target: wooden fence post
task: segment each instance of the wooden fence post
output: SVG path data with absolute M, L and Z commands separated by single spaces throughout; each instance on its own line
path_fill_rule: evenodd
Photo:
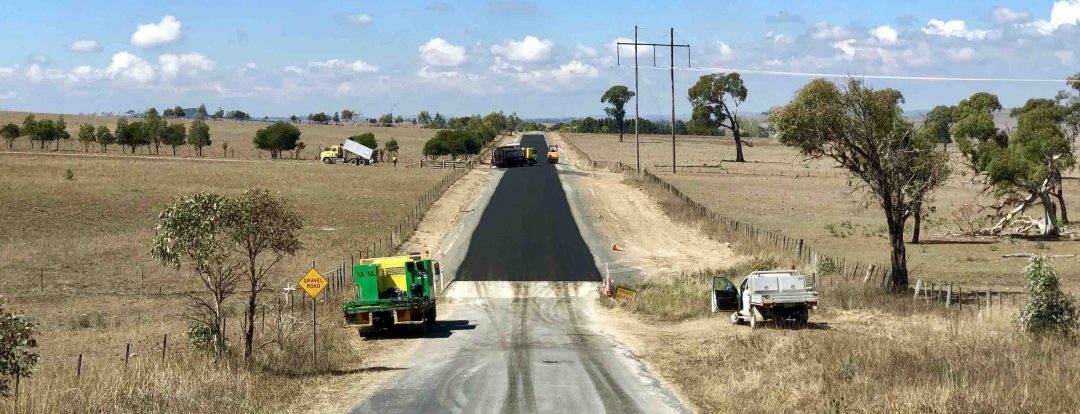
M 161 359 L 162 363 L 164 363 L 166 358 L 167 344 L 168 335 L 164 333 L 162 344 L 162 352 Z
M 76 373 L 76 377 L 77 381 L 80 378 L 81 374 L 82 362 L 83 358 L 83 354 L 79 353 L 77 359 Z
M 124 365 L 125 371 L 128 366 L 131 344 L 127 342 L 125 349 L 124 361 Z

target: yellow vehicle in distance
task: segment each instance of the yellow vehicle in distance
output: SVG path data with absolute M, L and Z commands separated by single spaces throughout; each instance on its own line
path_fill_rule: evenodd
M 547 157 L 548 163 L 557 164 L 559 161 L 559 151 L 557 145 L 549 145 L 548 150 Z

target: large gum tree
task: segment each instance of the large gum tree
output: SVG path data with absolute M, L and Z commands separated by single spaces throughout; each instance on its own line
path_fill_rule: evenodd
M 843 88 L 823 79 L 816 79 L 800 89 L 790 103 L 770 114 L 770 122 L 783 144 L 797 148 L 803 154 L 813 159 L 826 158 L 832 159 L 861 181 L 863 187 L 881 207 L 886 219 L 891 248 L 890 286 L 895 290 L 906 288 L 908 280 L 904 234 L 906 222 L 931 191 L 943 184 L 949 174 L 946 153 L 929 134 L 919 134 L 912 124 L 905 120 L 900 105 L 904 97 L 894 89 L 872 90 L 853 78 Z M 834 200 L 820 200 L 825 204 Z

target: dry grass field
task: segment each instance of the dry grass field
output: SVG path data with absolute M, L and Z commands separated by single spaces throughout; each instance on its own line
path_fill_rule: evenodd
M 163 268 L 148 254 L 157 215 L 174 196 L 205 190 L 233 196 L 254 185 L 283 193 L 304 216 L 303 250 L 277 267 L 273 286 L 290 286 L 315 259 L 323 269 L 335 266 L 385 234 L 446 171 L 414 168 L 332 166 L 311 162 L 61 157 L 46 155 L 0 154 L 0 296 L 8 308 L 28 314 L 39 325 L 40 371 L 22 386 L 24 391 L 35 389 L 36 401 L 23 400 L 23 407 L 0 406 L 0 411 L 31 409 L 40 412 L 85 411 L 198 411 L 211 406 L 216 412 L 278 411 L 294 399 L 282 389 L 295 389 L 301 380 L 316 386 L 344 375 L 365 376 L 363 370 L 341 371 L 361 364 L 372 345 L 359 342 L 354 331 L 334 325 L 341 312 L 332 305 L 322 307 L 327 360 L 317 368 L 297 365 L 307 354 L 303 336 L 273 352 L 261 352 L 260 364 L 271 370 L 220 369 L 189 350 L 185 334 L 188 325 L 182 314 L 190 308 L 182 293 L 199 291 L 195 278 L 186 272 Z M 240 306 L 236 296 L 228 323 L 232 344 L 240 344 Z M 121 378 L 124 347 L 128 342 L 140 362 Z M 169 335 L 171 365 L 150 364 L 158 358 L 164 333 Z M 83 382 L 73 382 L 77 355 L 84 357 Z M 336 373 L 336 375 L 303 378 L 300 373 Z M 200 401 L 202 393 L 221 400 Z M 74 180 L 63 177 L 70 168 Z M 274 326 L 272 313 L 266 325 Z M 73 405 L 57 406 L 70 399 Z M 268 300 L 281 296 L 270 292 Z
M 642 165 L 680 188 L 686 194 L 728 217 L 804 239 L 822 253 L 847 257 L 863 262 L 888 263 L 888 243 L 883 214 L 875 203 L 866 204 L 864 198 L 850 185 L 844 172 L 825 160 L 807 163 L 793 150 L 777 143 L 759 139 L 753 148 L 744 148 L 748 162 L 741 164 L 726 161 L 734 158 L 734 147 L 729 137 L 678 137 L 676 141 L 680 166 L 721 165 L 731 173 L 784 174 L 784 177 L 688 172 L 670 173 L 671 155 L 670 136 L 643 136 L 641 148 Z M 1011 253 L 1078 254 L 1078 257 L 1057 259 L 1055 263 L 1066 287 L 1080 289 L 1080 240 L 1034 241 L 1014 238 L 992 239 L 970 239 L 949 236 L 957 231 L 957 215 L 968 207 L 990 202 L 978 194 L 980 187 L 970 182 L 970 172 L 955 162 L 955 175 L 946 186 L 935 193 L 934 211 L 925 219 L 921 245 L 908 244 L 909 266 L 914 278 L 955 283 L 972 288 L 1016 289 L 1024 285 L 1016 270 L 1024 264 L 1024 259 L 1001 257 Z M 620 161 L 632 165 L 635 161 L 633 135 L 620 144 L 616 135 L 586 134 L 566 134 L 574 144 L 596 161 Z M 1080 209 L 1080 185 L 1070 185 L 1065 197 L 1076 217 Z
M 301 158 L 312 160 L 317 159 L 320 148 L 341 143 L 346 137 L 372 132 L 380 146 L 393 137 L 400 144 L 399 162 L 411 165 L 421 158 L 424 143 L 434 135 L 436 131 L 411 126 L 391 127 L 297 124 L 302 134 L 300 139 L 307 146 L 300 154 Z M 255 121 L 242 122 L 226 120 L 216 121 L 208 120 L 212 142 L 211 148 L 204 149 L 204 158 L 227 158 L 253 160 L 270 158 L 269 152 L 256 150 L 252 142 L 256 131 L 269 125 L 267 122 Z M 77 138 L 79 124 L 105 125 L 114 130 L 118 118 L 112 117 L 77 115 L 64 115 L 68 131 L 72 138 L 61 142 L 59 151 L 84 153 L 84 148 Z M 11 122 L 20 126 L 28 113 L 20 112 L 0 112 L 0 125 Z M 40 151 L 35 141 L 33 149 L 28 137 L 21 137 L 15 143 L 14 151 Z M 193 157 L 195 150 L 188 145 L 177 148 L 177 155 L 181 157 Z M 35 113 L 38 119 L 55 119 L 60 115 Z M 123 148 L 117 145 L 111 145 L 108 153 L 122 154 Z M 162 147 L 159 154 L 171 157 L 171 147 Z M 147 147 L 137 149 L 137 154 L 147 155 Z M 222 144 L 228 142 L 228 157 L 223 151 Z M 100 153 L 100 149 L 91 145 L 90 153 Z M 7 151 L 6 142 L 2 142 L 0 151 Z M 291 159 L 294 154 L 288 151 L 284 156 Z M 56 145 L 52 143 L 52 149 L 46 144 L 46 150 L 51 151 Z M 191 119 L 180 121 L 190 125 Z M 176 120 L 167 119 L 170 123 Z
M 1080 350 L 1073 341 L 1056 338 L 1034 338 L 1017 333 L 1010 320 L 1017 308 L 1008 304 L 987 309 L 969 304 L 961 310 L 954 306 L 951 311 L 925 309 L 910 313 L 897 313 L 888 308 L 882 310 L 845 310 L 824 302 L 824 310 L 811 314 L 812 326 L 802 329 L 768 327 L 751 331 L 749 327 L 731 325 L 725 313 L 681 322 L 658 320 L 649 316 L 649 309 L 634 309 L 635 315 L 646 315 L 645 321 L 620 308 L 608 312 L 612 328 L 625 332 L 625 341 L 701 412 L 720 413 L 736 412 L 925 413 L 1030 413 L 1072 413 L 1080 403 L 1074 388 L 1080 381 Z M 653 303 L 683 303 L 684 296 L 661 295 Z M 638 301 L 656 292 L 639 291 Z M 699 312 L 707 310 L 707 300 L 699 304 Z

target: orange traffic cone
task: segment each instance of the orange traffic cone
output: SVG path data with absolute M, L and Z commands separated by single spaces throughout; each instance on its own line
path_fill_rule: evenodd
M 625 251 L 616 244 L 613 244 L 612 251 Z

